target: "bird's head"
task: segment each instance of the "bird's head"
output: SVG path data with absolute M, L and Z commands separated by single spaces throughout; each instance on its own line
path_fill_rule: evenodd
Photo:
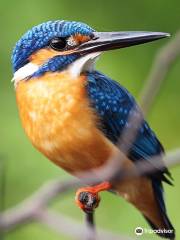
M 40 76 L 48 72 L 53 72 L 67 70 L 67 69 L 75 76 L 79 75 L 84 71 L 91 71 L 96 58 L 104 51 L 126 47 L 156 40 L 167 36 L 170 34 L 158 32 L 143 32 L 139 31 L 115 32 L 97 32 L 86 24 L 80 22 L 70 21 L 61 21 L 49 21 L 34 27 L 23 35 L 19 41 L 15 45 L 12 56 L 12 62 L 14 73 L 14 80 L 16 84 L 18 81 Z

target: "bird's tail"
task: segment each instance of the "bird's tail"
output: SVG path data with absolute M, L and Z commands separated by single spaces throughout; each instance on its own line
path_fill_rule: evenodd
M 151 222 L 151 220 L 150 220 L 145 216 L 144 216 L 147 221 L 151 227 L 158 235 L 162 237 L 170 240 L 174 240 L 175 238 L 175 231 L 167 215 L 168 214 L 164 214 L 163 218 L 164 224 L 163 222 L 164 228 L 162 229 L 160 229 Z
M 170 221 L 166 211 L 166 209 L 163 196 L 163 187 L 161 181 L 159 181 L 156 179 L 157 180 L 152 180 L 152 186 L 159 211 L 160 216 L 161 220 L 161 226 L 155 226 L 157 225 L 153 223 L 151 219 L 150 219 L 146 216 L 144 216 L 147 221 L 152 228 L 158 235 L 162 237 L 167 239 L 174 240 L 175 238 L 175 230 L 171 222 Z
M 156 233 L 160 236 L 167 239 L 174 240 L 175 238 L 175 231 L 167 215 L 164 202 L 162 189 L 162 185 L 160 181 L 154 181 L 146 177 L 141 177 L 141 178 L 134 180 L 129 181 L 119 184 L 115 186 L 117 193 L 123 197 L 137 208 L 143 215 L 149 224 L 155 232 Z

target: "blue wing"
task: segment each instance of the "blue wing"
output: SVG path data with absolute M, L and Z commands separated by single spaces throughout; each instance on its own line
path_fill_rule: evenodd
M 115 144 L 116 144 L 121 135 L 123 130 L 127 128 L 132 128 L 132 126 L 128 124 L 128 117 L 132 114 L 142 114 L 141 111 L 132 95 L 123 87 L 119 84 L 106 76 L 99 72 L 95 71 L 87 74 L 88 79 L 87 90 L 91 104 L 98 114 L 100 118 L 101 122 L 100 127 L 104 134 Z M 136 139 L 133 144 L 129 152 L 128 156 L 132 161 L 145 160 L 151 157 L 156 155 L 163 154 L 164 150 L 161 144 L 145 120 L 144 119 L 141 126 L 139 129 Z M 164 176 L 164 173 L 170 174 L 165 167 L 162 171 L 158 170 L 153 176 L 154 176 L 169 183 L 171 182 Z
M 102 74 L 96 71 L 87 74 L 88 80 L 87 86 L 87 90 L 91 105 L 96 111 L 100 119 L 100 123 L 98 126 L 108 138 L 116 145 L 123 131 L 128 128 L 132 128 L 132 126 L 128 124 L 128 117 L 132 114 L 138 114 L 142 115 L 141 111 L 138 106 L 135 100 L 132 96 L 126 89 L 116 82 Z M 129 151 L 128 156 L 132 161 L 145 161 L 149 158 L 153 156 L 163 154 L 164 150 L 161 144 L 145 120 L 144 119 L 138 131 L 136 138 Z M 163 191 L 162 180 L 170 184 L 172 183 L 169 180 L 165 175 L 166 174 L 170 175 L 166 167 L 164 165 L 164 169 L 161 170 L 157 169 L 157 171 L 147 177 L 150 177 L 152 181 L 152 185 L 157 203 L 158 204 L 165 228 L 170 229 L 174 229 L 167 215 L 163 195 Z M 158 229 L 150 220 L 146 218 L 149 223 L 153 229 Z

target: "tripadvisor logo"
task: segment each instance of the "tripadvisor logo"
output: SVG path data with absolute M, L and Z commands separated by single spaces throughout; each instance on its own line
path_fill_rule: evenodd
M 135 230 L 135 234 L 139 236 L 143 234 L 144 232 L 143 228 L 139 227 L 136 227 Z
M 140 236 L 144 234 L 156 234 L 154 233 L 159 234 L 165 234 L 163 235 L 169 234 L 173 232 L 173 230 L 169 229 L 154 229 L 156 230 L 139 227 L 136 227 L 135 230 L 135 234 L 138 236 Z

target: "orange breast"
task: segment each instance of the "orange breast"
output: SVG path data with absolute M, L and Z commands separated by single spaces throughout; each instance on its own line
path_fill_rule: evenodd
M 34 146 L 52 161 L 69 172 L 75 175 L 77 172 L 99 167 L 107 161 L 113 153 L 120 152 L 97 128 L 97 124 L 98 118 L 91 108 L 86 93 L 85 87 L 86 81 L 85 76 L 82 76 L 77 79 L 72 79 L 68 73 L 51 73 L 37 79 L 33 79 L 28 81 L 20 81 L 17 86 L 16 91 L 17 101 L 20 115 L 24 129 Z M 144 215 L 157 224 L 157 226 L 162 226 L 154 197 L 150 180 L 144 178 L 117 183 L 114 188 L 119 194 L 138 208 Z M 123 167 L 126 169 L 134 167 L 133 162 L 123 155 L 124 157 Z M 148 207 L 152 204 L 152 208 Z M 145 189 L 147 193 L 144 194 Z
M 85 88 L 86 80 L 84 75 L 76 79 L 72 78 L 66 71 L 62 73 L 48 73 L 39 78 L 26 81 L 20 81 L 16 89 L 17 102 L 22 123 L 26 133 L 35 147 L 51 160 L 66 170 L 72 173 L 100 166 L 105 162 L 116 149 L 114 145 L 104 137 L 104 135 L 97 128 L 97 123 L 98 119 L 95 113 L 90 107 Z

